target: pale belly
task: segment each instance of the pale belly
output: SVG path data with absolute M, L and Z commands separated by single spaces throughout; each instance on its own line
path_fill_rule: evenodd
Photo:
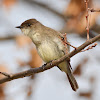
M 40 56 L 43 60 L 43 61 L 48 62 L 49 62 L 56 59 L 61 58 L 59 57 L 63 56 L 62 53 L 54 42 L 50 43 L 46 43 L 48 42 L 44 43 L 46 42 L 42 43 L 37 49 Z M 52 45 L 51 46 L 51 44 L 52 44 Z
M 53 60 L 61 58 L 64 54 L 61 50 L 60 51 L 56 44 L 54 42 L 52 42 L 52 45 L 51 44 L 50 42 L 47 43 L 47 42 L 46 43 L 43 43 L 37 48 L 38 52 L 43 61 L 45 62 L 49 62 Z M 67 73 L 67 67 L 66 66 L 67 66 L 67 64 L 66 61 L 65 61 L 59 64 L 58 66 L 61 70 Z M 53 45 L 53 46 L 52 46 Z

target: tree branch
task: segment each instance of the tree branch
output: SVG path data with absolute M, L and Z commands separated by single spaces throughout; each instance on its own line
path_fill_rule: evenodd
M 85 0 L 86 10 L 86 14 L 87 12 L 86 17 L 86 26 L 87 36 L 87 40 L 89 40 L 89 30 L 90 32 L 89 27 L 90 27 L 89 22 L 90 24 L 89 20 L 89 16 L 90 16 L 89 12 L 88 8 L 89 10 L 88 6 L 89 0 Z
M 10 36 L 0 37 L 0 41 L 11 40 L 15 40 L 17 36 L 16 34 L 15 36 L 14 35 Z
M 57 60 L 51 61 L 53 62 L 47 63 L 47 64 L 42 66 L 42 67 L 37 68 L 33 68 L 19 73 L 10 75 L 11 74 L 6 74 L 10 76 L 8 77 L 6 77 L 2 79 L 0 79 L 0 84 L 10 81 L 16 79 L 25 77 L 33 75 L 33 74 L 42 72 L 51 68 L 54 66 L 58 65 L 60 63 L 65 60 L 69 60 L 69 58 L 73 57 L 75 55 L 85 48 L 86 47 L 91 44 L 100 39 L 100 35 L 98 35 L 93 38 L 87 41 L 80 46 L 76 48 L 78 49 L 74 50 L 67 55 L 64 56 Z

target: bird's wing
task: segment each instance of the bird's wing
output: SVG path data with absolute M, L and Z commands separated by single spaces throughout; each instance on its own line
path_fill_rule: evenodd
M 61 49 L 62 55 L 62 56 L 66 54 L 67 52 L 68 54 L 68 48 L 69 50 L 68 46 L 65 46 L 62 40 L 63 39 L 64 39 L 63 33 L 62 35 L 60 32 L 59 32 L 48 27 L 46 27 L 46 30 L 44 31 L 47 35 L 48 34 L 49 39 L 52 38 L 51 42 L 52 41 L 55 42 L 59 49 L 60 51 Z

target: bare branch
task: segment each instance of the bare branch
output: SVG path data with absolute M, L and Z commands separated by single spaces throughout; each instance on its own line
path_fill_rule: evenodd
M 10 77 L 6 77 L 2 79 L 0 79 L 0 84 L 10 81 L 16 79 L 25 77 L 33 75 L 33 74 L 42 72 L 51 68 L 54 66 L 58 65 L 60 63 L 65 60 L 69 60 L 69 58 L 73 57 L 75 55 L 85 48 L 86 47 L 91 44 L 100 39 L 100 35 L 97 35 L 97 36 L 87 41 L 80 46 L 76 48 L 78 49 L 72 51 L 72 52 L 67 55 L 64 56 L 57 60 L 51 61 L 53 62 L 47 63 L 48 64 L 41 66 L 43 67 L 28 69 L 30 70 L 25 71 L 15 74 L 10 75 L 8 74 Z
M 90 45 L 87 49 L 80 51 L 82 52 L 87 51 L 91 49 L 92 49 L 97 46 L 97 43 L 93 44 L 91 47 Z
M 68 45 L 74 48 L 74 49 L 77 49 L 78 48 L 70 44 L 67 40 L 67 37 L 66 36 L 67 33 L 64 34 L 64 39 L 61 39 L 63 41 L 64 45 L 66 45 L 66 46 Z M 66 45 L 66 44 L 68 44 Z M 68 51 L 68 50 L 67 51 Z
M 1 74 L 7 77 L 10 77 L 10 75 L 4 72 L 0 72 L 0 74 Z
M 86 10 L 86 26 L 87 36 L 87 40 L 89 40 L 89 10 L 88 6 L 89 0 L 85 0 Z
M 17 36 L 7 36 L 3 37 L 0 37 L 0 41 L 11 40 L 15 40 Z

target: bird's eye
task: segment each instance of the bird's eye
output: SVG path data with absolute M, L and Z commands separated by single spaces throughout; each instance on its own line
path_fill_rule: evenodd
M 30 25 L 32 24 L 27 24 L 28 27 L 32 26 Z

